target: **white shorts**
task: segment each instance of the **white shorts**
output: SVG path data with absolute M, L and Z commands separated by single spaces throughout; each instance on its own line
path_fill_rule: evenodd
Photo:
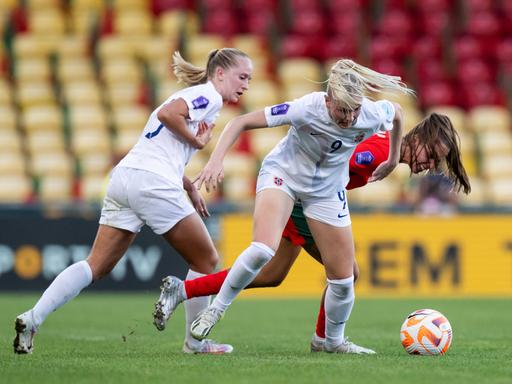
M 112 172 L 104 200 L 99 223 L 134 232 L 139 232 L 144 224 L 148 225 L 156 234 L 160 235 L 165 233 L 184 218 L 195 212 L 195 210 L 185 195 L 182 187 L 159 175 L 145 170 L 123 167 L 116 167 Z
M 303 212 L 305 216 L 336 227 L 346 227 L 351 225 L 351 221 L 346 191 L 343 189 L 330 198 L 326 199 L 319 199 L 306 194 L 297 193 L 290 188 L 283 179 L 270 173 L 262 172 L 258 177 L 256 191 L 258 193 L 266 189 L 276 189 L 281 190 L 286 193 L 295 201 L 301 201 L 303 206 Z

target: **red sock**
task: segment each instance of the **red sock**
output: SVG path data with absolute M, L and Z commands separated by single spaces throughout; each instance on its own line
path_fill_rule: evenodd
M 229 269 L 226 269 L 219 272 L 201 277 L 191 280 L 185 280 L 184 283 L 185 290 L 187 295 L 187 299 L 196 297 L 207 296 L 218 293 L 228 273 Z
M 324 303 L 324 299 L 322 296 L 322 299 L 318 315 L 316 327 L 316 335 L 321 338 L 325 338 L 325 312 Z

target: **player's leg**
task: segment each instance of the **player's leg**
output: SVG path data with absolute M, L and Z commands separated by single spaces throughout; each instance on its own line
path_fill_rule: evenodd
M 199 339 L 205 338 L 224 312 L 241 290 L 247 286 L 261 270 L 266 263 L 270 261 L 279 245 L 282 232 L 293 208 L 293 200 L 291 195 L 281 190 L 270 188 L 261 190 L 256 197 L 254 216 L 253 242 L 236 260 L 218 294 L 210 307 L 192 323 L 192 335 Z
M 71 265 L 62 271 L 54 280 L 46 290 L 33 308 L 17 317 L 15 324 L 16 336 L 13 344 L 15 353 L 31 353 L 33 346 L 33 337 L 48 315 L 78 295 L 87 286 L 109 273 L 126 251 L 135 237 L 135 233 L 125 230 L 104 225 L 100 225 L 95 240 L 88 258 Z
M 351 226 L 338 227 L 308 218 L 308 222 L 322 257 L 326 272 L 328 282 L 325 297 L 325 313 L 326 317 L 325 328 L 325 351 L 343 353 L 374 353 L 374 351 L 358 346 L 348 341 L 344 334 L 345 324 L 351 313 L 354 301 L 354 276 L 353 276 L 355 253 Z
M 200 278 L 212 272 L 218 262 L 218 255 L 213 242 L 202 219 L 195 212 L 178 221 L 170 230 L 162 235 L 169 243 L 185 260 L 189 266 L 189 270 L 186 279 L 193 279 Z M 230 353 L 233 349 L 231 345 L 225 344 L 218 344 L 208 340 L 201 342 L 190 336 L 190 325 L 197 315 L 207 307 L 210 300 L 209 295 L 190 299 L 185 301 L 186 332 L 183 350 L 187 353 Z M 162 290 L 162 294 L 169 300 L 165 320 L 169 318 L 178 304 L 185 299 L 185 290 L 182 281 L 168 277 L 163 280 L 164 287 L 168 283 L 170 291 L 166 294 Z

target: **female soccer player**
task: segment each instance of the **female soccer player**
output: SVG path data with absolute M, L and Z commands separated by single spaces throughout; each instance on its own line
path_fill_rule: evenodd
M 352 309 L 354 298 L 353 282 L 354 248 L 345 188 L 348 181 L 348 162 L 357 144 L 376 132 L 391 130 L 389 156 L 372 174 L 370 181 L 383 179 L 395 168 L 399 160 L 402 131 L 402 114 L 400 106 L 387 101 L 373 102 L 364 96 L 370 91 L 411 92 L 397 77 L 384 75 L 345 59 L 337 62 L 331 69 L 327 83 L 327 92 L 314 92 L 294 101 L 273 106 L 235 118 L 225 128 L 210 159 L 197 180 L 199 189 L 204 182 L 208 192 L 223 178 L 222 159 L 243 130 L 287 124 L 291 126 L 287 135 L 264 159 L 257 181 L 257 192 L 255 204 L 253 242 L 236 260 L 213 303 L 192 322 L 191 334 L 198 339 L 204 339 L 240 291 L 247 286 L 274 255 L 281 238 L 281 234 L 292 211 L 294 203 L 300 199 L 310 229 L 322 256 L 328 283 L 325 302 L 326 312 L 326 332 L 325 351 L 343 353 L 374 353 L 348 341 L 344 336 L 344 327 Z
M 73 264 L 58 275 L 33 308 L 16 317 L 14 347 L 15 353 L 31 353 L 33 349 L 33 336 L 49 314 L 79 294 L 81 290 L 110 272 L 124 254 L 143 225 L 147 224 L 155 233 L 163 236 L 173 248 L 181 254 L 190 267 L 188 278 L 198 277 L 212 272 L 218 261 L 218 256 L 211 239 L 199 214 L 203 216 L 208 214 L 205 203 L 189 179 L 184 176 L 184 168 L 195 151 L 202 149 L 211 139 L 214 122 L 224 102 L 237 102 L 248 87 L 252 72 L 252 63 L 248 56 L 240 50 L 229 48 L 211 51 L 205 68 L 196 67 L 186 61 L 176 52 L 173 57 L 173 69 L 178 79 L 190 86 L 172 95 L 152 113 L 137 143 L 112 171 L 102 209 L 99 228 L 90 253 L 86 260 Z M 197 342 L 187 331 L 183 351 L 187 353 L 229 353 L 232 349 L 231 345 L 217 344 L 210 341 Z M 192 321 L 197 313 L 208 306 L 209 298 L 199 298 L 186 305 L 187 319 Z M 191 202 L 184 196 L 183 190 L 187 191 Z
M 437 170 L 441 167 L 446 168 L 445 173 L 456 191 L 462 190 L 467 194 L 471 191 L 470 184 L 461 160 L 458 135 L 448 117 L 434 113 L 428 116 L 403 138 L 400 153 L 400 162 L 408 165 L 412 173 Z M 284 280 L 302 248 L 322 264 L 321 257 L 305 218 L 301 204 L 297 202 L 283 232 L 281 241 L 275 255 L 246 288 L 271 287 L 278 286 Z M 215 294 L 219 292 L 229 270 L 228 269 L 192 280 L 183 281 L 173 276 L 165 277 L 160 299 L 166 303 L 165 309 L 168 319 L 178 304 L 187 299 Z M 378 165 L 385 161 L 389 154 L 389 133 L 376 134 L 359 144 L 350 159 L 349 168 L 350 179 L 346 189 L 349 190 L 364 186 Z M 322 351 L 325 339 L 325 318 L 324 299 L 322 298 L 316 329 L 311 344 L 312 351 Z M 358 276 L 358 265 L 354 262 L 354 282 Z

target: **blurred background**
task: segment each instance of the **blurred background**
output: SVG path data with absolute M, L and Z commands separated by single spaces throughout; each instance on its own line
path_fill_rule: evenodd
M 0 47 L 0 289 L 41 289 L 68 264 L 86 256 L 94 235 L 108 172 L 137 140 L 151 111 L 180 87 L 170 72 L 171 53 L 178 49 L 187 60 L 202 66 L 209 50 L 232 45 L 251 55 L 255 69 L 250 87 L 238 105 L 225 106 L 217 123 L 217 133 L 207 149 L 196 154 L 186 172 L 194 177 L 206 161 L 224 124 L 237 115 L 319 90 L 333 61 L 345 56 L 380 72 L 399 76 L 417 92 L 417 97 L 387 97 L 403 105 L 408 131 L 431 110 L 449 115 L 460 136 L 464 163 L 472 185 L 471 195 L 455 195 L 440 176 L 412 177 L 404 165 L 384 180 L 350 192 L 349 197 L 363 278 L 361 292 L 384 294 L 512 294 L 512 135 L 510 107 L 512 99 L 512 1 L 501 0 L 169 0 L 0 0 L 0 28 L 3 38 Z M 286 133 L 286 127 L 247 132 L 225 160 L 226 178 L 219 193 L 205 195 L 214 214 L 207 224 L 228 267 L 250 239 L 250 217 L 257 173 L 261 160 Z M 160 277 L 171 272 L 180 274 L 186 269 L 176 255 L 169 257 L 168 247 L 146 230 L 119 267 L 99 288 L 140 289 L 157 288 Z M 323 283 L 322 271 L 302 256 L 287 285 L 281 288 L 283 293 L 303 294 L 318 293 Z M 309 284 L 312 269 L 317 274 Z

